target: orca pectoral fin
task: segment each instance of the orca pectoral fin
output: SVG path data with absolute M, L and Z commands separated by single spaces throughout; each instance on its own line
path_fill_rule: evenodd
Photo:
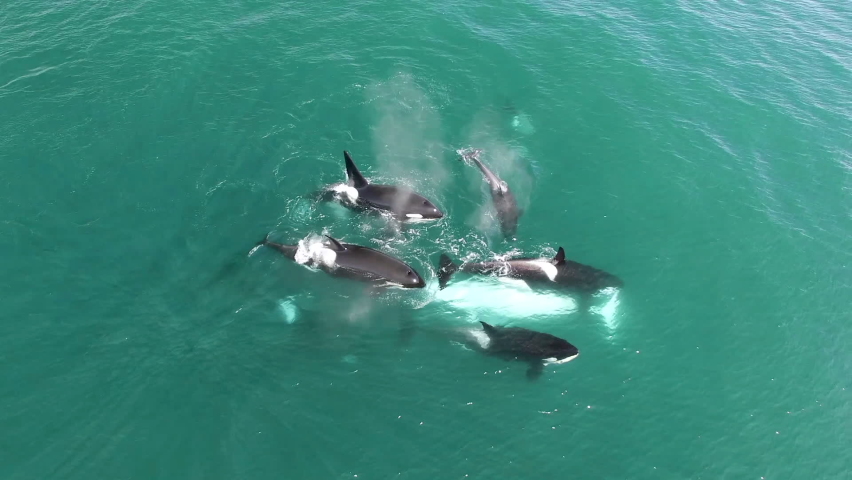
M 526 374 L 527 380 L 534 381 L 541 377 L 544 370 L 544 364 L 540 361 L 535 362 L 531 362 Z
M 579 291 L 577 294 L 577 311 L 584 314 L 591 312 L 591 308 L 593 305 L 593 294 L 589 292 L 583 291 Z

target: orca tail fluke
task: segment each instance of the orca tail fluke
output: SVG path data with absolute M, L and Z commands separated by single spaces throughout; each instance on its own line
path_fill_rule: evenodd
M 463 162 L 468 165 L 474 165 L 475 161 L 479 160 L 480 154 L 482 153 L 482 149 L 469 148 L 465 148 L 456 150 L 456 153 L 459 154 L 459 160 Z
M 352 186 L 356 188 L 362 188 L 367 186 L 368 182 L 358 169 L 347 150 L 344 154 L 348 179 Z
M 268 232 L 265 237 L 260 241 L 248 252 L 247 256 L 251 256 L 254 253 L 259 249 L 267 244 L 269 241 L 270 234 Z
M 452 261 L 448 255 L 442 253 L 439 262 L 438 276 L 440 289 L 444 289 L 446 286 L 451 276 L 460 268 Z

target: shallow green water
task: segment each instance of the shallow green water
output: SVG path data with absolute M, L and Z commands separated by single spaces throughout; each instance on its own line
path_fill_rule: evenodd
M 728 478 L 735 479 L 846 478 L 852 468 L 850 257 L 852 222 L 852 103 L 851 8 L 845 3 L 784 2 L 760 7 L 737 3 L 463 2 L 152 2 L 8 2 L 0 5 L 0 216 L 2 318 L 0 322 L 0 478 L 410 478 Z M 438 295 L 433 274 L 437 255 L 552 255 L 559 245 L 575 260 L 618 274 L 627 284 L 615 297 L 597 298 L 591 312 L 572 311 L 570 299 L 464 282 Z M 269 251 L 245 254 L 267 232 L 285 243 L 323 232 L 399 255 L 430 280 L 425 290 L 365 298 L 361 286 L 310 272 Z M 397 231 L 384 221 L 304 199 L 303 195 L 343 178 L 342 149 L 350 150 L 368 177 L 414 185 L 448 213 L 444 220 Z M 581 357 L 528 383 L 524 365 L 496 360 L 460 348 L 430 333 L 433 328 L 469 325 L 479 319 L 548 331 L 580 347 Z M 525 207 L 516 242 L 501 242 L 486 215 L 487 194 L 478 172 L 457 161 L 454 151 L 469 146 L 483 148 Z M 409 343 L 399 343 L 398 319 L 411 319 L 419 328 Z

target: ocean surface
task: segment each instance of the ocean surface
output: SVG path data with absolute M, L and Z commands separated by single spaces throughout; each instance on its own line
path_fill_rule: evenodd
M 844 1 L 713 2 L 462 1 L 56 1 L 10 0 L 0 7 L 0 479 L 852 479 L 852 4 Z M 461 276 L 439 291 L 435 274 L 438 255 L 480 261 L 500 256 L 552 256 L 561 245 L 569 258 L 622 277 L 624 288 L 599 294 L 585 307 L 569 295 L 533 291 L 522 284 Z M 378 291 L 295 264 L 271 249 L 249 250 L 268 233 L 282 244 L 324 234 L 391 253 L 412 265 L 428 282 L 426 289 Z M 311 197 L 322 187 L 344 180 L 344 148 L 372 181 L 410 185 L 447 213 L 440 221 L 402 225 Z M 579 347 L 580 357 L 529 381 L 525 364 L 482 355 L 449 341 L 441 332 L 476 327 L 479 320 L 552 333 Z M 483 148 L 483 159 L 510 184 L 525 211 L 514 240 L 500 237 L 481 174 L 458 160 L 457 149 Z

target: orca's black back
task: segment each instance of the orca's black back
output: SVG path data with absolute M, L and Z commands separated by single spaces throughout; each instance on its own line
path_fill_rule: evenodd
M 346 275 L 352 277 L 359 277 L 365 280 L 385 280 L 404 285 L 415 283 L 418 279 L 422 280 L 419 275 L 411 266 L 396 258 L 371 248 L 352 244 L 342 244 L 345 250 L 337 252 L 336 265 L 346 271 Z

